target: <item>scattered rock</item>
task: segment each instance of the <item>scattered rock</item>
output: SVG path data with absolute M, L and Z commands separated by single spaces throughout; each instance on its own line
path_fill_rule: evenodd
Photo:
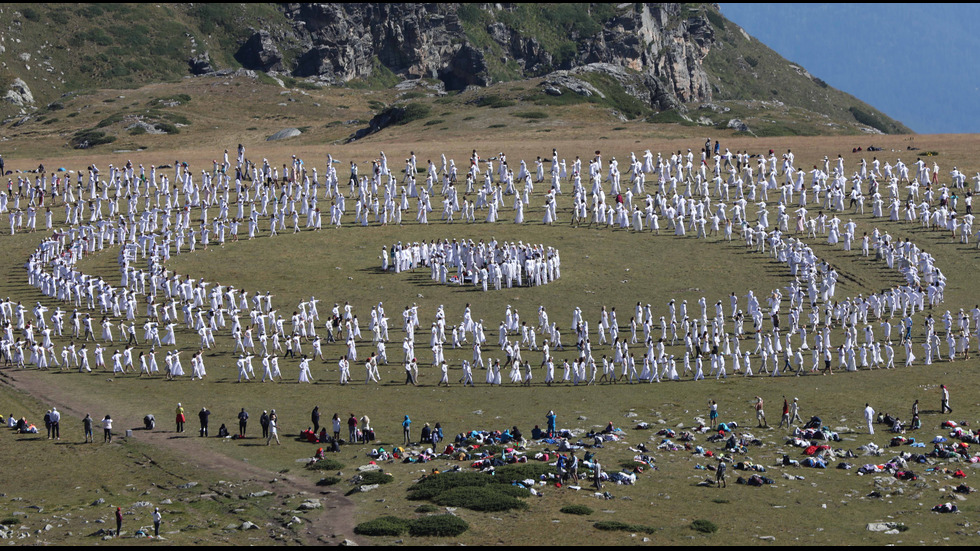
M 188 482 L 188 483 L 177 486 L 178 489 L 188 489 L 193 488 L 199 485 L 199 483 L 197 482 Z
M 317 499 L 309 499 L 300 504 L 299 510 L 304 511 L 318 509 L 322 507 L 321 502 Z M 364 491 L 363 486 L 361 491 Z M 374 486 L 377 487 L 377 485 Z
M 882 522 L 878 523 L 867 523 L 867 531 L 878 532 L 886 532 L 893 529 L 896 529 L 898 525 L 897 523 L 889 522 Z
M 32 93 L 26 82 L 19 78 L 15 78 L 11 84 L 9 89 L 4 96 L 5 100 L 19 107 L 28 107 L 33 105 L 35 101 Z
M 358 467 L 357 470 L 359 472 L 365 472 L 380 471 L 381 467 L 376 464 L 368 464 Z
M 300 130 L 296 128 L 286 128 L 275 133 L 267 138 L 267 141 L 277 141 L 286 139 L 298 136 L 302 134 Z
M 359 487 L 360 492 L 367 492 L 375 490 L 380 486 L 377 484 L 370 484 L 368 485 L 363 485 Z
M 247 498 L 256 498 L 269 496 L 274 495 L 274 493 L 270 491 L 264 490 L 263 491 L 255 492 L 248 494 Z
M 750 132 L 749 127 L 743 122 L 739 119 L 735 118 L 729 120 L 727 124 L 727 128 L 734 129 L 740 132 Z
M 152 503 L 145 501 L 140 501 L 133 504 L 131 508 L 140 508 L 151 507 Z
M 338 545 L 343 546 L 357 546 L 358 544 L 349 539 L 345 539 Z
M 248 521 L 244 521 L 240 527 L 240 530 L 244 531 L 254 529 L 258 529 L 259 527 L 255 524 Z

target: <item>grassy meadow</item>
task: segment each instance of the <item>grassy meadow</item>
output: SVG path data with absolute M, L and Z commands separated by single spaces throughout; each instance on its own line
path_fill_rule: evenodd
M 576 305 L 595 329 L 601 307 L 616 308 L 623 337 L 637 302 L 652 304 L 655 319 L 665 314 L 668 300 L 687 301 L 693 314 L 702 295 L 710 306 L 736 292 L 742 306 L 749 288 L 762 296 L 792 281 L 787 268 L 735 241 L 673 236 L 662 219 L 660 235 L 568 226 L 571 184 L 564 184 L 555 226 L 541 226 L 543 184 L 537 186 L 524 226 L 513 225 L 511 208 L 502 209 L 500 224 L 446 224 L 432 211 L 428 227 L 414 223 L 415 210 L 405 212 L 405 226 L 354 227 L 351 208 L 342 227 L 290 233 L 270 238 L 265 220 L 259 237 L 172 257 L 168 269 L 212 282 L 275 295 L 274 304 L 287 319 L 300 301 L 316 295 L 322 319 L 335 303 L 350 302 L 366 336 L 358 345 L 359 359 L 373 351 L 366 327 L 372 305 L 382 301 L 391 324 L 390 365 L 381 367 L 382 384 L 364 385 L 362 363 L 351 363 L 352 385 L 339 387 L 336 360 L 347 349 L 341 344 L 323 345 L 328 362 L 313 362 L 314 385 L 297 384 L 297 360 L 280 359 L 285 383 L 238 383 L 230 335 L 217 334 L 217 347 L 205 353 L 206 381 L 150 379 L 95 373 L 0 369 L 0 414 L 25 415 L 38 424 L 48 403 L 71 408 L 62 424 L 74 443 L 85 410 L 98 419 L 110 412 L 120 427 L 136 427 L 147 412 L 157 416 L 159 436 L 136 433 L 112 446 L 61 444 L 5 433 L 0 439 L 0 462 L 17 466 L 0 491 L 0 525 L 17 510 L 30 514 L 16 522 L 42 532 L 47 516 L 25 507 L 33 503 L 64 516 L 111 522 L 111 509 L 78 511 L 103 494 L 125 502 L 171 498 L 174 504 L 166 516 L 181 532 L 166 537 L 173 543 L 247 544 L 308 542 L 317 536 L 283 526 L 300 495 L 291 491 L 276 496 L 278 511 L 261 501 L 236 499 L 245 487 L 203 499 L 224 481 L 255 485 L 283 475 L 314 483 L 326 476 L 339 476 L 335 491 L 347 493 L 355 468 L 368 462 L 370 447 L 400 445 L 400 419 L 410 414 L 415 437 L 423 423 L 441 423 L 448 439 L 468 429 L 501 430 L 517 425 L 526 435 L 553 408 L 560 428 L 585 431 L 612 423 L 626 430 L 626 439 L 598 451 L 607 471 L 635 458 L 629 446 L 659 444 L 658 429 L 696 426 L 711 399 L 719 402 L 722 421 L 734 421 L 764 442 L 743 458 L 766 466 L 776 484 L 757 488 L 733 484 L 739 472 L 730 471 L 728 489 L 696 487 L 710 472 L 693 468 L 713 462 L 684 451 L 653 451 L 657 468 L 641 474 L 636 486 L 605 485 L 615 499 L 599 500 L 588 490 L 544 488 L 524 512 L 478 513 L 460 508 L 454 513 L 470 523 L 470 530 L 455 539 L 399 537 L 361 538 L 369 543 L 582 545 L 685 544 L 969 544 L 976 531 L 967 525 L 978 511 L 973 496 L 958 502 L 961 515 L 937 515 L 928 510 L 937 503 L 955 500 L 949 490 L 960 482 L 917 467 L 918 482 L 889 482 L 847 471 L 772 467 L 786 453 L 796 459 L 800 450 L 784 445 L 785 430 L 755 430 L 754 396 L 766 398 L 769 424 L 778 425 L 782 396 L 800 398 L 802 416 L 818 415 L 841 433 L 845 450 L 873 441 L 883 447 L 891 438 L 883 429 L 870 438 L 860 426 L 864 404 L 909 418 L 912 401 L 921 399 L 923 428 L 915 437 L 920 440 L 940 434 L 939 383 L 950 385 L 955 418 L 975 424 L 980 417 L 977 359 L 894 370 L 818 376 L 666 382 L 657 384 L 544 387 L 542 369 L 535 367 L 533 387 L 488 387 L 477 369 L 475 389 L 458 386 L 460 360 L 472 357 L 470 348 L 446 349 L 452 387 L 437 389 L 438 370 L 429 366 L 428 327 L 441 304 L 451 325 L 460 322 L 466 304 L 486 326 L 485 360 L 504 359 L 497 346 L 497 328 L 509 304 L 532 326 L 542 305 L 561 328 L 565 350 L 554 352 L 558 360 L 575 358 L 571 314 Z M 498 112 L 480 109 L 479 119 L 445 129 L 408 125 L 346 146 L 332 142 L 340 136 L 312 134 L 286 144 L 261 141 L 283 121 L 266 121 L 243 138 L 238 125 L 259 123 L 224 120 L 221 104 L 212 118 L 177 137 L 153 136 L 150 150 L 112 154 L 61 149 L 54 138 L 39 141 L 34 156 L 26 135 L 9 145 L 8 169 L 114 163 L 170 164 L 177 158 L 199 171 L 227 149 L 246 142 L 248 158 L 282 164 L 294 153 L 322 171 L 327 152 L 342 162 L 357 160 L 364 175 L 380 149 L 395 169 L 412 150 L 422 165 L 444 152 L 462 168 L 475 147 L 485 157 L 505 151 L 512 162 L 550 156 L 552 146 L 568 161 L 602 150 L 604 160 L 650 149 L 667 155 L 703 145 L 704 130 L 584 119 L 574 124 L 552 120 L 483 132 Z M 430 280 L 428 268 L 400 274 L 381 273 L 379 255 L 391 243 L 445 238 L 533 242 L 560 249 L 562 278 L 543 287 L 483 292 L 471 287 L 446 287 Z M 915 162 L 906 136 L 865 136 L 755 139 L 724 134 L 721 147 L 758 153 L 793 149 L 799 168 L 842 153 L 851 172 L 861 157 Z M 952 243 L 947 233 L 870 218 L 866 215 L 841 214 L 858 222 L 858 235 L 876 226 L 901 239 L 908 237 L 935 256 L 948 279 L 945 309 L 972 308 L 980 299 L 975 280 L 980 250 Z M 317 404 L 325 426 L 333 414 L 368 414 L 380 440 L 371 446 L 344 446 L 338 457 L 343 475 L 303 467 L 317 447 L 296 439 Z M 419 502 L 406 500 L 407 489 L 425 471 L 469 464 L 439 460 L 426 464 L 383 464 L 395 481 L 370 492 L 352 494 L 356 523 L 387 515 L 414 519 Z M 875 292 L 902 283 L 900 275 L 880 263 L 826 244 L 826 238 L 807 242 L 842 274 L 837 297 Z M 22 264 L 45 233 L 11 236 L 0 221 L 0 294 L 29 305 L 39 300 L 56 306 L 27 285 Z M 978 171 L 975 136 L 915 136 L 914 146 L 936 153 L 944 174 L 955 165 L 968 174 Z M 414 303 L 421 308 L 416 353 L 422 364 L 419 388 L 403 385 L 401 311 Z M 223 422 L 234 434 L 237 412 L 244 407 L 251 415 L 249 440 L 197 439 L 197 410 L 210 408 L 212 435 Z M 73 521 L 23 542 L 103 543 Z M 118 283 L 117 249 L 111 248 L 84 259 L 80 269 Z M 275 408 L 280 416 L 282 446 L 267 446 L 257 436 L 261 410 Z M 654 534 L 598 531 L 592 524 L 603 519 L 655 527 Z M 176 334 L 186 369 L 199 337 L 183 328 Z M 900 522 L 910 529 L 896 536 L 866 531 L 867 522 Z M 189 435 L 172 435 L 175 403 L 186 406 Z M 688 527 L 696 519 L 712 520 L 720 529 L 709 536 Z M 558 512 L 567 504 L 588 505 L 595 513 L 581 517 Z M 263 524 L 259 531 L 225 530 L 226 525 L 245 520 Z M 219 456 L 228 460 L 223 469 L 201 471 L 201 462 Z M 185 480 L 199 481 L 212 491 L 177 490 Z M 849 148 L 873 144 L 886 151 L 851 155 Z M 235 464 L 268 474 L 260 480 L 251 469 L 245 483 Z M 537 367 L 541 352 L 523 350 L 524 357 Z M 921 355 L 921 322 L 916 320 L 916 355 Z M 633 430 L 640 420 L 652 424 L 652 431 Z M 594 341 L 594 355 L 612 353 Z M 885 462 L 905 446 L 872 460 Z M 325 125 L 312 108 L 306 116 Z M 551 128 L 548 137 L 529 129 Z M 667 348 L 680 357 L 682 345 Z M 866 497 L 878 488 L 883 498 Z

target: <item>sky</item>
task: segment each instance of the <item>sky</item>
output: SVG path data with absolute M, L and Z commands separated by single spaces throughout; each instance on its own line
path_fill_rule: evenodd
M 980 133 L 980 34 L 975 27 L 980 18 L 980 4 L 752 4 L 720 3 L 722 14 L 787 59 L 807 69 L 811 74 L 875 107 L 918 133 Z

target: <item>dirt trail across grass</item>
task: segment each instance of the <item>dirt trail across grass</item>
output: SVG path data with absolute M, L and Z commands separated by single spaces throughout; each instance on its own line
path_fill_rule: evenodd
M 276 498 L 283 506 L 292 496 L 301 495 L 319 499 L 323 505 L 322 509 L 307 514 L 303 528 L 297 532 L 305 545 L 339 545 L 345 538 L 363 544 L 354 534 L 354 503 L 335 490 L 325 490 L 300 476 L 291 476 L 270 471 L 232 458 L 199 445 L 198 438 L 179 436 L 175 432 L 158 430 L 147 431 L 134 427 L 134 433 L 141 441 L 167 449 L 186 459 L 196 467 L 210 471 L 231 480 L 255 483 L 276 494 Z M 19 377 L 15 370 L 7 370 L 0 374 L 0 383 L 28 393 L 44 403 L 58 407 L 64 413 L 81 419 L 86 413 L 105 409 L 94 397 L 76 395 L 56 385 L 46 385 L 32 377 Z M 120 428 L 117 434 L 124 434 L 128 426 L 118 422 Z

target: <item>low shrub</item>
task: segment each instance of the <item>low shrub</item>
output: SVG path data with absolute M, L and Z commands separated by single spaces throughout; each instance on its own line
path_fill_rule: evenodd
M 512 106 L 516 104 L 513 100 L 505 99 L 495 95 L 485 95 L 487 96 L 482 96 L 476 100 L 476 105 L 480 107 L 501 108 Z
M 448 490 L 460 487 L 476 487 L 485 486 L 495 481 L 492 477 L 484 473 L 468 472 L 457 472 L 455 473 L 442 473 L 426 477 L 409 488 L 408 495 L 408 500 L 429 500 Z
M 514 481 L 529 479 L 539 480 L 541 476 L 556 473 L 555 468 L 545 463 L 525 463 L 509 464 L 496 468 L 494 478 L 500 483 L 510 484 Z
M 614 531 L 637 532 L 649 534 L 655 533 L 656 529 L 649 526 L 629 524 L 617 521 L 601 521 L 595 523 L 593 526 L 597 529 L 605 531 Z
M 593 509 L 583 505 L 568 505 L 560 509 L 560 512 L 565 514 L 580 515 L 590 515 L 594 513 Z
M 451 489 L 441 493 L 431 500 L 436 504 L 443 506 L 461 507 L 475 511 L 486 512 L 496 512 L 512 510 L 523 510 L 528 508 L 527 504 L 514 495 L 516 492 L 508 489 L 522 490 L 527 495 L 531 495 L 528 491 L 521 488 L 509 486 L 499 486 L 494 487 L 487 486 L 477 487 L 463 487 Z
M 333 476 L 329 476 L 323 478 L 316 483 L 317 486 L 331 486 L 336 484 L 342 481 L 340 477 Z
M 316 470 L 335 471 L 345 468 L 344 464 L 336 460 L 329 458 L 325 458 L 315 462 L 307 464 L 307 468 L 311 470 Z
M 540 111 L 526 111 L 522 112 L 518 112 L 513 114 L 513 116 L 520 118 L 532 120 L 537 120 L 544 119 L 548 118 L 548 114 L 544 112 Z
M 433 513 L 437 512 L 441 509 L 435 505 L 429 504 L 423 504 L 416 508 L 414 512 L 424 514 L 429 513 Z
M 718 527 L 713 522 L 703 519 L 699 519 L 694 521 L 690 524 L 690 528 L 694 530 L 702 533 L 709 534 L 714 533 L 718 531 Z
M 444 123 L 445 121 L 442 119 L 433 119 L 424 123 L 424 126 L 432 126 Z
M 388 484 L 393 480 L 393 476 L 381 471 L 373 471 L 361 474 L 361 480 L 360 484 L 364 485 L 377 484 Z
M 355 534 L 367 536 L 399 536 L 405 533 L 409 528 L 409 521 L 396 517 L 390 516 L 386 516 L 359 524 L 354 529 Z
M 467 531 L 469 527 L 467 522 L 453 515 L 447 514 L 442 515 L 435 515 L 424 517 L 411 521 L 408 528 L 410 535 L 414 537 L 453 537 L 458 536 Z

